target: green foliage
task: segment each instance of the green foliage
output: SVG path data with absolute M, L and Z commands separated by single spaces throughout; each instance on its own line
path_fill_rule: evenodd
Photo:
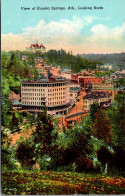
M 44 155 L 41 157 L 40 155 L 38 158 L 38 162 L 40 166 L 41 170 L 43 170 L 47 171 L 51 169 L 51 159 L 48 155 Z
M 122 94 L 116 94 L 115 99 L 112 105 L 109 109 L 108 111 L 108 115 L 111 121 L 112 125 L 112 145 L 113 149 L 122 148 L 120 149 L 125 149 L 125 93 L 120 93 Z
M 89 114 L 92 120 L 93 123 L 95 119 L 95 114 L 99 111 L 100 107 L 98 103 L 93 103 L 90 108 Z
M 120 78 L 116 81 L 114 81 L 115 86 L 116 88 L 125 87 L 125 78 Z
M 10 122 L 9 128 L 14 131 L 14 130 L 18 130 L 19 128 L 19 120 L 16 116 L 15 112 L 12 112 L 12 118 Z
M 57 144 L 58 144 L 54 154 L 55 156 L 52 157 L 53 165 L 54 163 L 56 168 L 60 166 L 71 166 L 80 156 L 86 157 L 92 153 L 92 150 L 93 146 L 91 142 L 90 144 L 91 136 L 91 126 L 89 122 L 91 120 L 88 118 L 84 119 L 83 119 L 81 124 L 74 124 L 73 128 L 67 131 L 65 130 L 58 135 Z
M 79 55 L 76 56 L 69 52 L 67 54 L 66 51 L 62 50 L 57 51 L 55 50 L 49 50 L 48 52 L 43 55 L 46 57 L 48 63 L 54 65 L 52 66 L 56 65 L 60 65 L 61 68 L 66 67 L 71 67 L 72 73 L 76 73 L 82 70 L 83 69 L 92 69 L 92 70 L 96 68 L 96 64 L 103 64 L 101 63 L 96 61 L 92 61 L 88 60 L 85 58 L 83 58 Z
M 15 167 L 14 163 L 14 159 L 15 155 L 14 150 L 10 145 L 10 138 L 9 140 L 6 132 L 6 131 L 2 129 L 1 132 L 1 163 L 2 171 L 9 170 L 7 169 L 13 170 Z
M 90 173 L 94 171 L 93 161 L 89 158 L 85 158 L 84 156 L 80 156 L 80 157 L 76 159 L 75 164 L 76 162 L 76 166 L 75 171 L 78 172 L 90 172 Z
M 53 126 L 51 117 L 47 115 L 46 108 L 43 112 L 39 113 L 38 113 L 36 129 L 33 135 L 33 141 L 35 144 L 36 148 L 36 152 L 38 152 L 42 154 L 48 154 L 49 152 L 50 149 L 51 151 L 51 146 L 52 146 L 54 141 L 55 141 L 57 136 L 57 132 L 55 131 L 54 133 L 53 128 Z
M 109 78 L 112 72 L 113 74 L 114 70 L 109 70 L 107 71 L 97 71 L 95 72 L 95 76 L 98 77 L 109 76 Z
M 95 112 L 95 117 L 94 121 L 92 125 L 93 133 L 94 136 L 105 141 L 107 144 L 111 144 L 111 123 L 105 111 L 101 109 L 99 109 L 99 110 L 96 114 Z
M 11 112 L 12 108 L 11 103 L 8 99 L 7 97 L 3 96 L 1 98 L 1 122 L 2 126 L 4 126 L 8 128 L 9 128 L 9 125 L 11 117 Z
M 97 151 L 97 155 L 98 159 L 102 164 L 102 165 L 106 165 L 105 164 L 110 162 L 110 164 L 113 160 L 113 155 L 105 146 L 101 146 L 101 148 Z
M 33 144 L 29 141 L 31 140 L 24 140 L 26 141 L 22 141 L 21 144 L 20 142 L 16 150 L 16 157 L 22 165 L 23 166 L 29 166 L 29 160 L 33 158 L 35 155 Z

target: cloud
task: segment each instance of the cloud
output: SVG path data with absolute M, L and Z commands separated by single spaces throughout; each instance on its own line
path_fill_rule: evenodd
M 58 21 L 52 21 L 48 23 L 47 24 L 44 20 L 40 20 L 36 26 L 32 27 L 33 26 L 28 26 L 28 27 L 23 29 L 23 33 L 17 34 L 10 33 L 8 34 L 2 34 L 2 50 L 23 50 L 30 45 L 31 42 L 37 39 L 43 43 L 46 43 L 48 46 L 52 44 L 55 45 L 55 44 L 58 45 L 57 47 L 59 47 L 59 44 L 57 43 L 61 43 L 60 44 L 63 49 L 63 45 L 70 40 L 71 37 L 75 37 L 79 36 L 80 33 L 83 28 L 89 24 L 92 23 L 93 19 L 94 21 L 96 17 L 90 16 L 83 17 L 81 18 L 77 16 L 72 16 L 74 17 L 70 20 L 66 19 L 62 19 L 57 22 Z M 54 44 L 54 42 L 53 40 L 56 40 Z
M 105 41 L 109 40 L 118 41 L 123 40 L 123 39 L 125 35 L 125 23 L 122 24 L 124 25 L 113 27 L 115 28 L 110 28 L 102 24 L 96 25 L 91 28 L 91 32 L 93 33 L 92 36 L 91 36 L 87 39 L 90 41 L 94 41 L 98 39 L 103 40 L 107 40 Z
M 32 27 L 30 26 L 23 29 L 24 31 L 23 35 L 27 36 L 31 36 L 36 35 L 36 37 L 49 37 L 64 36 L 75 36 L 79 35 L 82 29 L 86 26 L 90 24 L 95 20 L 100 19 L 102 20 L 104 18 L 99 18 L 95 16 L 87 16 L 83 17 L 73 16 L 72 20 L 65 19 L 61 19 L 61 20 L 57 22 L 58 21 L 52 21 L 49 23 L 45 23 L 45 21 L 41 20 L 39 22 L 36 26 Z
M 95 52 L 99 53 L 114 52 L 120 52 L 124 51 L 124 47 L 123 44 L 125 44 L 125 22 L 123 25 L 114 27 L 115 28 L 110 28 L 107 26 L 102 24 L 94 25 L 90 30 L 89 34 L 91 33 L 92 35 L 88 36 L 83 35 L 84 31 L 84 27 L 93 23 L 93 21 L 98 20 L 110 20 L 110 18 L 105 18 L 93 16 L 89 16 L 81 17 L 75 16 L 71 19 L 73 20 L 62 19 L 57 22 L 58 21 L 52 21 L 48 23 L 42 20 L 40 20 L 36 26 L 32 27 L 30 26 L 24 29 L 23 28 L 23 33 L 17 34 L 10 33 L 8 34 L 2 34 L 2 50 L 7 50 L 5 51 L 14 50 L 25 50 L 31 43 L 37 39 L 38 39 L 39 43 L 43 43 L 47 49 L 47 50 L 52 49 L 63 49 L 67 51 L 73 51 L 74 54 L 81 53 L 90 53 Z
M 24 31 L 23 35 L 27 36 L 31 36 L 35 35 L 37 37 L 53 37 L 62 35 L 65 36 L 74 36 L 79 34 L 81 30 L 86 24 L 86 22 L 84 25 L 84 21 L 80 18 L 76 16 L 74 16 L 72 20 L 62 19 L 59 22 L 55 21 L 51 21 L 50 23 L 46 23 L 42 20 L 40 20 L 38 24 L 36 26 L 32 27 L 30 26 L 24 29 Z
M 9 33 L 10 34 L 2 34 L 1 37 L 1 46 L 2 50 L 8 51 L 11 50 L 21 50 L 23 47 L 23 49 L 26 48 L 27 44 L 29 41 L 30 40 L 28 40 L 24 37 L 22 35 Z

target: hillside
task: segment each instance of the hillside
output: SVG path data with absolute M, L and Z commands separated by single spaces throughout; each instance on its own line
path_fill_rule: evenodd
M 80 55 L 84 58 L 87 58 L 89 60 L 100 61 L 104 64 L 111 64 L 115 66 L 123 65 L 125 62 L 125 53 L 113 53 L 111 54 L 84 54 Z

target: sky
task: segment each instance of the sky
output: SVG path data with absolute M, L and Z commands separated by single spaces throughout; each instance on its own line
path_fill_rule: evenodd
M 25 50 L 31 43 L 35 43 L 37 39 L 40 45 L 41 43 L 45 46 L 47 51 L 51 49 L 71 51 L 75 54 L 100 53 L 114 53 L 125 52 L 125 0 L 1 0 L 1 11 L 2 9 L 1 18 L 1 49 L 5 51 L 16 50 Z M 75 9 L 68 9 L 69 6 Z M 43 9 L 38 11 L 38 7 Z M 23 9 L 25 8 L 30 8 L 29 10 Z M 52 7 L 57 8 L 55 11 Z M 62 10 L 58 10 L 61 6 Z M 104 9 L 96 9 L 100 7 Z

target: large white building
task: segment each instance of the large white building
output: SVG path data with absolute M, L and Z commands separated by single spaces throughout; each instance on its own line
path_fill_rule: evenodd
M 46 106 L 47 110 L 47 113 L 53 115 L 62 114 L 66 114 L 68 108 L 70 104 L 69 97 L 69 85 L 68 80 L 64 79 L 66 78 L 58 77 L 56 78 L 52 76 L 53 77 L 51 77 L 47 79 L 42 79 L 38 81 L 23 81 L 21 84 L 21 97 L 22 109 L 31 112 L 35 112 L 42 111 L 45 106 Z

